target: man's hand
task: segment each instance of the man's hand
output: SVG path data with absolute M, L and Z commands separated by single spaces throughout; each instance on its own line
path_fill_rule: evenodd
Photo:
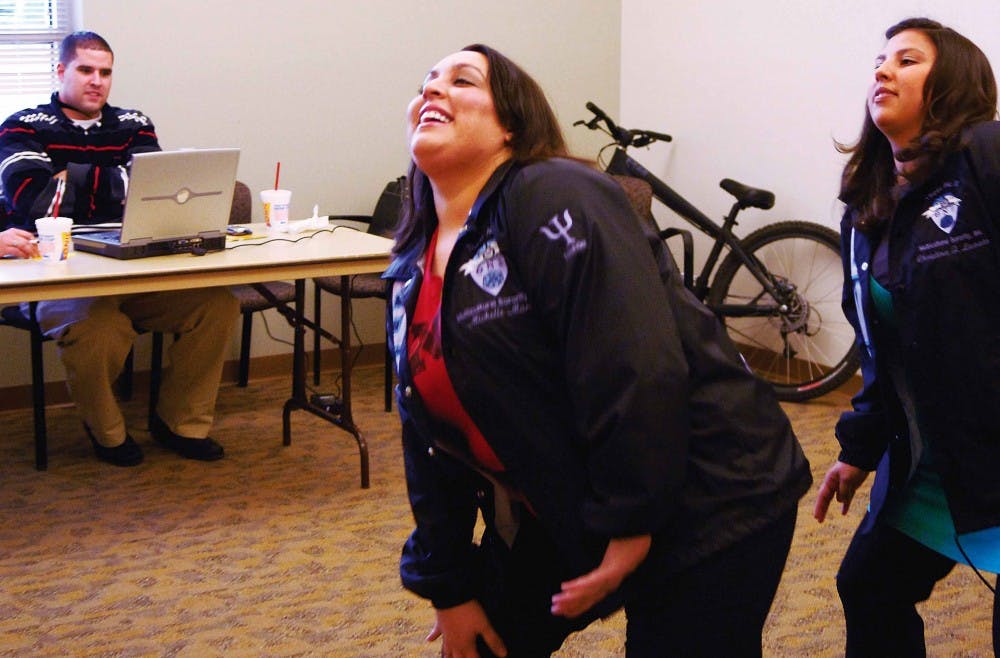
M 856 491 L 867 477 L 869 472 L 843 462 L 838 461 L 829 469 L 820 487 L 814 510 L 814 518 L 821 523 L 825 520 L 828 509 L 835 495 L 837 502 L 842 503 L 842 516 L 847 514 Z
M 446 658 L 480 658 L 475 644 L 478 637 L 482 637 L 484 642 L 495 655 L 502 657 L 507 655 L 507 650 L 502 640 L 493 628 L 480 604 L 474 600 L 449 608 L 436 610 L 436 622 L 426 639 L 427 643 L 442 637 L 441 657 Z
M 0 232 L 0 256 L 13 256 L 19 258 L 34 258 L 39 256 L 37 245 L 37 241 L 34 235 L 21 229 L 15 228 L 10 228 Z
M 610 540 L 601 564 L 594 570 L 575 579 L 562 583 L 561 591 L 553 596 L 551 610 L 552 614 L 569 618 L 578 617 L 620 587 L 622 581 L 640 565 L 648 553 L 651 542 L 650 534 L 633 537 Z

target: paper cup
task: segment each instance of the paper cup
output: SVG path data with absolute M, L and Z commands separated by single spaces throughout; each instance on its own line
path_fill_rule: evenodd
M 260 191 L 261 200 L 263 204 L 265 224 L 269 230 L 280 232 L 285 232 L 288 228 L 290 200 L 291 198 L 291 191 L 278 189 L 278 190 L 269 189 Z
M 71 235 L 72 219 L 67 217 L 43 217 L 35 220 L 38 237 L 38 249 L 44 263 L 56 263 L 65 262 L 69 256 L 72 244 Z

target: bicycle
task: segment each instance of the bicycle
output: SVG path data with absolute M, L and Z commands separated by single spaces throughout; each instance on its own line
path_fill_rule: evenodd
M 661 239 L 684 234 L 684 284 L 720 317 L 751 370 L 771 384 L 782 401 L 802 401 L 818 397 L 844 384 L 859 369 L 860 359 L 853 329 L 841 313 L 842 270 L 839 235 L 832 229 L 809 221 L 783 221 L 760 228 L 741 239 L 733 233 L 739 211 L 750 207 L 768 210 L 774 205 L 774 193 L 724 178 L 719 185 L 736 199 L 720 226 L 626 153 L 629 147 L 646 147 L 654 143 L 672 141 L 671 135 L 647 130 L 626 129 L 618 125 L 594 103 L 588 102 L 585 107 L 595 116 L 588 121 L 580 120 L 573 123 L 608 134 L 614 140 L 600 149 L 598 161 L 607 173 L 639 178 L 650 184 L 654 197 L 715 241 L 697 278 L 693 276 L 691 237 L 687 230 L 672 228 L 660 230 Z M 606 149 L 615 148 L 609 163 L 602 162 Z

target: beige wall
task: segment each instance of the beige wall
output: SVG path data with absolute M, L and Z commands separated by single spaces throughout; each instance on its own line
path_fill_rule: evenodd
M 622 0 L 622 122 L 628 126 L 672 133 L 674 142 L 635 152 L 636 158 L 715 219 L 726 213 L 733 200 L 717 186 L 726 177 L 774 191 L 777 199 L 773 210 L 744 212 L 740 228 L 745 232 L 779 220 L 802 219 L 838 227 L 841 211 L 836 198 L 844 157 L 834 150 L 834 141 L 851 142 L 857 138 L 863 117 L 865 93 L 873 75 L 875 56 L 884 44 L 884 31 L 891 25 L 909 16 L 928 16 L 949 25 L 976 42 L 1000 72 L 1000 3 L 995 0 L 909 0 L 810 2 L 787 0 L 715 0 L 701 3 L 654 0 Z M 668 209 L 660 208 L 657 219 L 664 225 L 682 224 Z
M 288 0 L 279 3 L 254 0 L 83 0 L 83 25 L 106 36 L 116 53 L 112 104 L 137 107 L 152 116 L 164 148 L 234 146 L 242 148 L 238 177 L 255 190 L 272 185 L 276 161 L 282 161 L 281 185 L 293 190 L 292 218 L 305 217 L 317 203 L 323 213 L 369 213 L 385 181 L 404 172 L 407 164 L 402 117 L 427 69 L 443 56 L 477 40 L 495 46 L 523 65 L 546 89 L 575 149 L 582 154 L 595 154 L 597 144 L 586 131 L 569 129 L 573 120 L 584 116 L 583 105 L 589 99 L 603 99 L 614 112 L 618 109 L 621 0 L 363 0 Z M 4 329 L 0 349 L 0 387 L 29 383 L 26 334 Z M 362 337 L 369 342 L 381 342 L 382 310 L 377 302 L 363 302 L 356 308 Z M 288 347 L 270 340 L 257 320 L 253 352 L 258 355 L 288 351 Z M 51 345 L 47 345 L 48 378 L 61 379 L 63 374 Z M 290 338 L 284 319 L 271 314 L 268 321 L 274 334 Z M 140 352 L 138 368 L 149 362 Z M 334 328 L 335 314 L 324 321 Z

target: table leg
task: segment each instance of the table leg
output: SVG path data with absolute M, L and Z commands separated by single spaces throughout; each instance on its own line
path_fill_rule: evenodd
M 370 488 L 368 445 L 353 420 L 351 401 L 351 380 L 352 358 L 350 343 L 350 336 L 352 307 L 350 301 L 350 277 L 345 275 L 342 279 L 341 312 L 341 332 L 340 341 L 342 374 L 342 407 L 339 415 L 332 414 L 322 407 L 312 404 L 306 391 L 305 340 L 306 322 L 304 318 L 305 292 L 305 280 L 295 280 L 295 306 L 294 321 L 289 318 L 294 330 L 292 394 L 283 407 L 283 445 L 291 444 L 291 411 L 301 409 L 320 417 L 348 432 L 355 438 L 359 451 L 362 488 Z

